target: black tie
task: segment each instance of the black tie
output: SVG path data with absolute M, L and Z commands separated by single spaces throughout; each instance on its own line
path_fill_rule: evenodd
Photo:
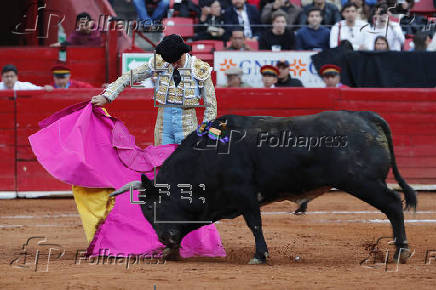
M 177 87 L 181 80 L 181 76 L 179 71 L 177 70 L 179 69 L 175 69 L 173 73 L 173 80 L 174 78 L 175 86 Z

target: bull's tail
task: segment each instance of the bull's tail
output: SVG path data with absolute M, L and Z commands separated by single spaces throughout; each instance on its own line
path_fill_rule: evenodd
M 390 152 L 391 161 L 391 165 L 393 172 L 393 174 L 398 183 L 403 190 L 405 199 L 405 210 L 408 210 L 412 208 L 416 212 L 417 198 L 417 194 L 415 190 L 410 186 L 406 182 L 400 174 L 397 166 L 395 157 L 394 152 L 391 132 L 390 128 L 387 122 L 381 117 L 377 113 L 370 112 L 373 121 L 380 127 L 381 127 L 384 132 L 387 139 L 388 144 Z

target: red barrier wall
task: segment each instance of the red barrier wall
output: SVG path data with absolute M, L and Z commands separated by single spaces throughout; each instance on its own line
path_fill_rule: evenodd
M 392 129 L 395 151 L 400 171 L 409 183 L 436 184 L 436 90 L 432 89 L 317 89 L 313 88 L 263 89 L 231 89 L 217 88 L 218 115 L 231 114 L 249 115 L 292 116 L 311 114 L 327 110 L 369 110 L 377 112 L 388 121 Z M 44 91 L 17 91 L 18 98 L 14 99 L 11 91 L 0 91 L 1 114 L 0 139 L 1 164 L 0 169 L 0 190 L 32 191 L 37 190 L 65 190 L 71 187 L 52 178 L 37 162 L 28 143 L 28 136 L 38 130 L 37 123 L 44 118 L 65 107 L 86 100 L 100 92 L 100 89 L 72 89 L 68 90 L 58 90 L 48 93 Z M 136 138 L 136 144 L 142 147 L 152 144 L 154 126 L 157 110 L 153 105 L 151 89 L 126 89 L 117 100 L 106 107 L 110 114 L 122 120 Z M 202 120 L 202 110 L 198 110 L 199 120 Z

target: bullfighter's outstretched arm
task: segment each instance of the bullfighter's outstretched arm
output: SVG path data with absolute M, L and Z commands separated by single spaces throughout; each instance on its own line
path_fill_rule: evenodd
M 133 82 L 138 82 L 143 80 L 152 76 L 153 72 L 149 62 L 147 62 L 134 69 L 123 74 L 115 81 L 108 85 L 106 89 L 103 91 L 102 95 L 110 102 L 116 99 L 118 95 L 122 92 L 124 88 L 130 84 L 130 80 L 133 72 Z

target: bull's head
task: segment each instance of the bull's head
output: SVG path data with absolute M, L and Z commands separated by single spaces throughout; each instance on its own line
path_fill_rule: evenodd
M 157 234 L 159 241 L 169 248 L 178 248 L 183 237 L 193 230 L 194 230 L 207 223 L 196 222 L 197 212 L 202 209 L 198 209 L 198 202 L 192 203 L 181 198 L 180 189 L 176 184 L 155 184 L 143 174 L 140 181 L 135 181 L 127 184 L 110 195 L 114 196 L 130 190 L 140 190 L 139 200 L 141 201 L 141 209 L 145 217 L 155 230 Z

